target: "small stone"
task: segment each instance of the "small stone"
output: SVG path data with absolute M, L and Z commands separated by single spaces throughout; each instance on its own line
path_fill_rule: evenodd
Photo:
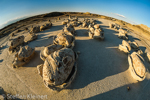
M 77 51 L 77 54 L 80 54 L 80 51 Z
M 129 85 L 127 88 L 128 92 L 130 89 Z

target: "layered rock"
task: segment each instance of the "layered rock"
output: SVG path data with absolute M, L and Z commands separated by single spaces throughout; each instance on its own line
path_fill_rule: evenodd
M 58 45 L 62 45 L 64 47 L 73 48 L 74 46 L 75 37 L 69 32 L 62 32 L 60 33 L 54 37 L 53 42 L 54 44 Z
M 126 53 L 130 53 L 131 49 L 131 47 L 129 43 L 127 41 L 123 40 L 121 45 L 120 43 L 119 46 L 119 50 L 125 52 Z
M 12 64 L 13 66 L 13 68 L 19 67 L 29 62 L 34 55 L 35 51 L 34 49 L 28 46 L 23 46 L 25 47 L 20 47 L 20 49 L 18 53 L 16 54 L 15 59 L 14 59 Z
M 143 58 L 138 54 L 135 52 L 132 53 L 132 54 L 128 56 L 129 68 L 130 71 L 133 78 L 139 81 L 143 81 L 145 79 L 146 73 L 146 68 L 145 67 Z
M 13 39 L 10 39 L 8 42 L 9 49 L 9 53 L 13 53 L 15 50 L 16 48 L 17 50 L 18 46 L 24 43 L 24 36 L 20 36 Z
M 49 55 L 46 59 L 44 63 L 45 64 L 38 65 L 37 67 L 39 75 L 41 75 L 43 79 L 45 86 L 51 89 L 56 90 L 60 90 L 67 87 L 73 80 L 76 74 L 77 68 L 78 67 L 74 66 L 75 62 L 75 54 L 72 49 L 68 48 L 63 48 L 63 49 L 56 51 Z

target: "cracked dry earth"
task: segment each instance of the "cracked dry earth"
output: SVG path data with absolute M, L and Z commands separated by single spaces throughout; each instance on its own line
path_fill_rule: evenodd
M 119 99 L 126 100 L 146 100 L 150 98 L 150 84 L 149 80 L 150 78 L 149 71 L 147 70 L 147 75 L 145 81 L 139 82 L 133 79 L 128 69 L 129 68 L 128 59 L 128 55 L 118 50 L 118 45 L 122 43 L 122 39 L 117 38 L 118 30 L 112 29 L 108 27 L 110 21 L 102 19 L 95 18 L 100 26 L 104 29 L 104 33 L 105 39 L 104 41 L 94 40 L 96 39 L 90 39 L 87 32 L 87 28 L 83 28 L 75 27 L 76 33 L 75 39 L 75 44 L 74 51 L 80 51 L 81 53 L 78 59 L 78 66 L 77 74 L 74 80 L 68 88 L 61 91 L 53 91 L 48 88 L 44 86 L 42 78 L 38 74 L 36 66 L 44 62 L 40 59 L 40 50 L 45 46 L 52 44 L 53 39 L 49 36 L 53 36 L 56 35 L 63 29 L 62 20 L 56 22 L 52 22 L 53 26 L 49 29 L 42 32 L 37 33 L 38 35 L 38 39 L 33 41 L 28 44 L 31 47 L 35 47 L 35 55 L 31 61 L 22 67 L 15 69 L 11 68 L 10 63 L 13 59 L 12 58 L 13 55 L 9 55 L 7 49 L 8 51 L 7 41 L 9 36 L 0 39 L 0 44 L 5 45 L 0 51 L 0 85 L 6 93 L 13 95 L 19 94 L 18 95 L 26 96 L 31 95 L 26 98 L 20 97 L 20 99 L 35 99 L 35 97 L 30 97 L 32 96 L 43 95 L 43 98 L 37 98 L 36 99 L 59 100 L 78 100 L 82 99 L 93 100 L 97 100 L 101 99 L 106 100 L 121 100 Z M 128 33 L 130 41 L 136 41 L 139 45 L 141 50 L 144 52 L 148 50 L 148 48 L 145 43 L 146 42 L 148 45 L 148 41 L 143 42 L 143 39 L 140 39 L 135 33 Z M 149 69 L 150 69 L 150 64 L 145 59 L 147 69 Z M 128 92 L 127 87 L 131 87 Z M 80 17 L 79 20 L 83 20 Z

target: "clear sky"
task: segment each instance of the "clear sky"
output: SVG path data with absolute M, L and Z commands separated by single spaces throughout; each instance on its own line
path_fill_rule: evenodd
M 99 14 L 117 18 L 131 23 L 138 24 L 144 24 L 150 27 L 150 19 L 149 21 L 150 15 L 150 0 L 0 0 L 0 28 L 4 27 L 7 23 L 13 20 L 19 19 L 19 18 L 27 16 L 34 16 L 32 15 L 47 13 L 55 11 L 66 11 L 79 12 L 87 12 Z

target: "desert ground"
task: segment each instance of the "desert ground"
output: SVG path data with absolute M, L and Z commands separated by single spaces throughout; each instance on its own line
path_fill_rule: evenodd
M 101 100 L 99 99 L 108 100 L 148 100 L 150 97 L 150 72 L 149 74 L 150 64 L 145 57 L 145 53 L 150 50 L 150 40 L 146 39 L 141 35 L 133 32 L 132 30 L 128 32 L 129 39 L 132 43 L 132 41 L 136 41 L 139 45 L 140 49 L 144 52 L 143 57 L 145 60 L 146 73 L 146 77 L 144 81 L 140 82 L 136 81 L 131 75 L 129 71 L 128 54 L 125 53 L 119 50 L 118 47 L 122 42 L 122 39 L 118 39 L 118 30 L 109 28 L 109 24 L 111 20 L 101 18 L 89 17 L 89 19 L 95 19 L 96 21 L 104 31 L 104 37 L 105 37 L 104 41 L 94 39 L 90 39 L 88 35 L 88 28 L 75 27 L 76 34 L 75 39 L 75 47 L 72 49 L 75 51 L 81 51 L 77 60 L 77 73 L 75 78 L 68 88 L 58 91 L 54 91 L 44 86 L 42 78 L 38 73 L 37 69 L 37 65 L 44 63 L 40 58 L 40 51 L 46 46 L 52 44 L 53 40 L 53 36 L 57 35 L 63 28 L 62 21 L 69 19 L 67 16 L 62 16 L 59 20 L 55 21 L 56 18 L 52 18 L 50 19 L 52 23 L 52 27 L 44 31 L 37 33 L 38 37 L 36 40 L 29 42 L 28 46 L 35 48 L 35 54 L 31 61 L 23 66 L 18 68 L 11 68 L 11 62 L 14 55 L 8 53 L 8 40 L 10 37 L 10 35 L 7 35 L 1 38 L 0 39 L 0 45 L 4 45 L 0 50 L 0 87 L 2 87 L 5 93 L 5 96 L 8 95 L 8 97 L 18 95 L 18 99 L 29 99 L 60 100 Z M 27 34 L 27 31 L 22 31 L 15 34 L 16 36 L 25 35 Z M 38 24 L 34 23 L 35 24 L 28 24 L 29 29 L 31 25 L 36 26 Z M 79 20 L 83 21 L 83 17 L 79 17 Z M 41 25 L 45 21 L 37 23 Z M 36 98 L 37 95 L 44 96 Z M 25 28 L 21 27 L 20 30 Z

